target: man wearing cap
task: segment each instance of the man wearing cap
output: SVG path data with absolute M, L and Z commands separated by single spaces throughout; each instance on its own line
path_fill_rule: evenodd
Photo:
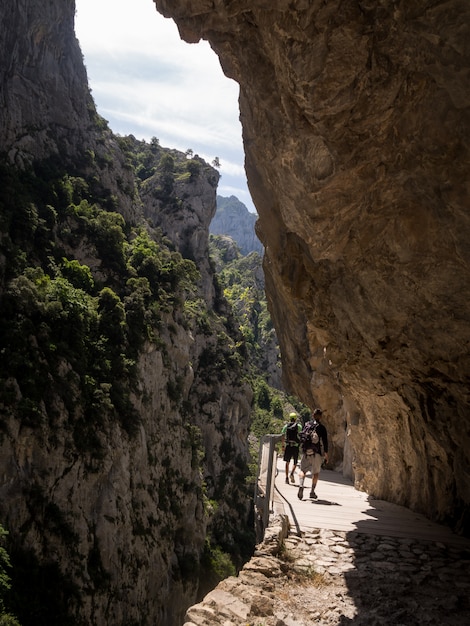
M 298 498 L 303 500 L 304 482 L 306 473 L 310 470 L 312 477 L 312 485 L 310 494 L 310 498 L 315 499 L 318 497 L 315 492 L 323 459 L 328 463 L 328 437 L 326 427 L 321 423 L 322 413 L 321 409 L 318 408 L 314 410 L 311 420 L 305 424 L 301 434 L 302 456 L 300 466 L 300 472 Z
M 302 430 L 302 426 L 300 422 L 297 421 L 298 415 L 293 411 L 289 416 L 290 421 L 284 425 L 281 434 L 283 435 L 284 451 L 283 460 L 286 462 L 285 467 L 286 476 L 285 481 L 289 485 L 289 465 L 292 458 L 293 461 L 293 466 L 290 475 L 290 482 L 295 483 L 294 473 L 298 462 L 300 441 L 300 434 Z

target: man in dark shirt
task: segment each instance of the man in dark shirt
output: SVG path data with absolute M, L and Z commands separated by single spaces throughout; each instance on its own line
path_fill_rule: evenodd
M 317 408 L 313 412 L 311 420 L 304 425 L 301 435 L 302 456 L 300 466 L 300 474 L 298 496 L 299 499 L 303 499 L 305 474 L 310 470 L 312 477 L 312 486 L 310 494 L 310 498 L 317 500 L 315 490 L 323 460 L 328 463 L 328 440 L 327 429 L 321 422 L 322 413 L 321 409 Z

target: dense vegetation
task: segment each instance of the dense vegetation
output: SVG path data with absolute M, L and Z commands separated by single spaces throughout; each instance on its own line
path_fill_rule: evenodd
M 117 180 L 122 200 L 100 182 L 96 167 L 112 164 L 113 152 L 99 164 L 97 155 L 88 150 L 81 163 L 66 164 L 55 158 L 20 169 L 7 165 L 7 158 L 0 159 L 0 438 L 11 436 L 11 426 L 32 429 L 44 446 L 55 446 L 59 433 L 65 433 L 68 454 L 79 454 L 88 464 L 88 471 L 95 472 L 109 445 L 105 433 L 117 422 L 126 436 L 133 439 L 138 433 L 140 417 L 133 400 L 139 393 L 137 363 L 143 347 L 150 342 L 157 347 L 170 370 L 172 361 L 161 331 L 171 334 L 178 326 L 200 333 L 206 337 L 206 354 L 200 354 L 197 374 L 209 386 L 214 375 L 219 380 L 225 368 L 239 368 L 244 348 L 221 293 L 215 310 L 209 310 L 199 291 L 200 275 L 197 265 L 141 216 L 136 220 L 123 218 L 121 201 L 138 207 L 140 190 L 152 177 L 154 197 L 169 211 L 179 209 L 188 199 L 175 191 L 204 174 L 215 189 L 219 174 L 197 157 L 161 148 L 156 139 L 148 144 L 132 137 L 116 138 L 125 160 L 123 176 Z M 213 502 L 205 507 L 209 522 L 205 548 L 196 569 L 187 565 L 193 562 L 188 554 L 180 563 L 180 576 L 192 578 L 199 572 L 204 581 L 213 584 L 236 569 L 250 554 L 255 533 L 234 527 L 229 508 L 217 506 L 225 479 L 222 475 L 219 486 L 212 486 Z M 13 555 L 13 589 L 17 607 L 39 622 L 54 613 L 61 624 L 67 623 L 67 597 L 77 596 L 77 589 L 58 571 L 40 563 L 33 553 L 22 552 L 18 542 Z M 37 475 L 24 493 L 32 512 L 38 506 L 37 524 L 44 513 L 44 531 L 60 537 L 71 546 L 76 541 L 62 511 L 48 498 Z M 195 472 L 199 473 L 204 453 L 200 430 L 188 421 L 186 446 L 191 448 Z M 227 458 L 235 464 L 230 478 L 247 500 L 246 463 L 226 449 Z M 182 400 L 181 380 L 170 376 L 167 388 L 168 396 L 183 417 L 191 410 Z M 89 556 L 88 569 L 96 586 L 107 584 L 97 553 Z M 178 503 L 160 490 L 160 502 L 168 501 L 169 514 L 178 517 Z M 31 596 L 28 604 L 22 603 L 23 594 Z M 148 532 L 137 525 L 136 532 Z
M 249 376 L 254 398 L 253 404 L 251 430 L 254 455 L 256 459 L 258 438 L 265 434 L 280 433 L 289 413 L 295 409 L 305 422 L 310 410 L 296 398 L 285 393 L 278 377 L 270 374 L 270 370 L 281 369 L 280 354 L 275 331 L 268 309 L 264 288 L 264 280 L 261 257 L 256 251 L 243 256 L 234 241 L 227 236 L 210 235 L 210 251 L 224 294 L 231 306 L 243 336 L 249 358 L 250 369 Z
M 44 420 L 53 425 L 57 417 L 52 398 L 57 394 L 61 397 L 73 422 L 74 437 L 77 448 L 100 453 L 96 429 L 106 418 L 119 419 L 130 434 L 134 431 L 138 419 L 129 399 L 135 380 L 136 358 L 145 341 L 159 341 L 156 332 L 163 310 L 179 305 L 183 311 L 183 302 L 194 294 L 194 283 L 198 273 L 194 263 L 170 248 L 161 233 L 126 224 L 121 214 L 107 210 L 99 203 L 91 201 L 90 183 L 82 177 L 51 169 L 49 179 L 42 173 L 41 179 L 31 171 L 23 172 L 4 166 L 1 171 L 3 191 L 0 204 L 2 238 L 0 244 L 0 252 L 5 260 L 2 266 L 2 297 L 0 305 L 0 344 L 3 350 L 0 365 L 0 401 L 26 425 L 39 427 Z M 77 252 L 101 261 L 99 270 L 92 273 L 90 267 L 76 258 Z M 45 394 L 40 380 L 49 381 L 50 394 Z M 63 362 L 71 364 L 67 374 L 63 374 Z

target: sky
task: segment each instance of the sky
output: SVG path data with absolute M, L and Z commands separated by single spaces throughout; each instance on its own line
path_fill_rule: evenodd
M 181 40 L 175 23 L 158 13 L 152 0 L 76 0 L 75 30 L 84 57 L 89 83 L 98 112 L 105 118 L 114 132 L 121 135 L 132 134 L 138 139 L 158 138 L 161 146 L 185 151 L 191 149 L 210 164 L 217 156 L 221 162 L 218 194 L 226 197 L 234 195 L 252 212 L 256 212 L 248 190 L 244 168 L 244 157 L 238 106 L 238 84 L 223 74 L 218 58 L 205 40 L 191 45 Z

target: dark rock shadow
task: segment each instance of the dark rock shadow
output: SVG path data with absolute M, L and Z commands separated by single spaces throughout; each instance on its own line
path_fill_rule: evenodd
M 384 625 L 417 626 L 460 626 L 470 623 L 470 550 L 456 545 L 446 545 L 440 542 L 372 534 L 367 530 L 362 534 L 360 521 L 357 531 L 347 533 L 347 541 L 354 550 L 353 568 L 344 575 L 350 596 L 356 605 L 357 615 L 353 618 L 342 615 L 338 623 L 341 626 L 351 625 L 360 626 Z
M 342 615 L 336 623 L 340 626 L 462 626 L 470 623 L 470 540 L 456 535 L 447 527 L 438 525 L 421 515 L 403 507 L 368 496 L 365 501 L 365 512 L 367 519 L 359 519 L 354 523 L 355 529 L 344 533 L 346 541 L 343 545 L 353 549 L 351 568 L 343 574 L 349 595 L 354 604 L 356 616 Z M 322 470 L 318 486 L 325 482 L 343 485 L 347 483 L 342 475 L 328 470 Z M 343 506 L 341 499 L 339 503 L 326 499 L 309 500 L 312 505 Z

